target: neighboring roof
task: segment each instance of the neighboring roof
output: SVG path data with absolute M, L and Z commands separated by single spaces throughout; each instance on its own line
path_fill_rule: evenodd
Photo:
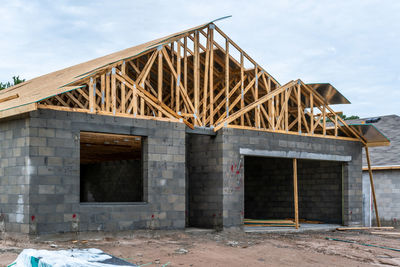
M 200 25 L 196 27 L 173 34 L 136 46 L 129 48 L 92 60 L 57 71 L 32 79 L 17 85 L 0 91 L 0 111 L 6 110 L 41 101 L 41 100 L 78 88 L 75 86 L 67 86 L 70 84 L 77 81 L 81 78 L 85 77 L 90 73 L 98 69 L 117 62 L 131 58 L 152 49 L 174 37 L 205 27 L 207 25 L 223 18 L 222 18 Z
M 396 115 L 389 115 L 385 116 L 366 118 L 355 120 L 351 120 L 345 121 L 351 124 L 364 123 L 368 123 L 372 124 L 382 132 L 390 141 L 390 145 L 381 147 L 373 147 L 369 148 L 371 163 L 372 166 L 395 166 L 400 165 L 400 116 Z M 367 162 L 365 156 L 365 151 L 363 151 L 363 166 L 367 166 Z M 373 122 L 375 118 L 379 119 L 377 122 Z

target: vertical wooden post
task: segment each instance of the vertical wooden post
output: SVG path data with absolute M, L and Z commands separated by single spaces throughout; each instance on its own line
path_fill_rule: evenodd
M 95 95 L 94 87 L 94 83 L 93 78 L 90 78 L 89 87 L 89 107 L 90 113 L 94 113 L 94 106 L 95 98 L 94 93 Z
M 184 67 L 183 71 L 184 81 L 184 89 L 187 93 L 187 37 L 184 37 Z M 184 111 L 187 112 L 186 110 L 186 106 L 184 104 Z
M 101 110 L 104 111 L 105 109 L 105 74 L 102 74 L 101 77 L 101 96 L 102 94 L 101 103 Z
M 116 92 L 116 67 L 112 68 L 111 79 L 111 99 L 112 105 L 111 103 L 112 109 L 112 111 L 115 116 L 116 110 L 116 102 L 117 104 L 116 97 L 117 97 Z
M 180 95 L 179 88 L 181 81 L 181 46 L 179 42 L 177 42 L 177 74 L 176 89 L 176 93 L 175 100 L 176 104 L 175 105 L 175 109 L 177 113 L 180 111 Z
M 363 147 L 365 148 L 365 149 L 368 166 L 368 170 L 370 179 L 370 183 L 373 197 L 374 207 L 376 216 L 377 224 L 378 227 L 381 227 L 380 218 L 379 219 L 378 208 L 376 198 L 375 189 L 373 179 L 372 169 L 371 167 L 369 151 L 367 145 Z
M 274 120 L 274 115 L 273 102 L 273 98 L 269 100 L 268 101 L 268 116 L 269 116 L 271 123 L 272 129 L 273 131 L 275 127 Z M 268 79 L 268 89 L 267 87 L 268 94 L 271 90 L 271 80 L 269 76 Z
M 284 129 L 285 127 L 286 132 L 288 132 L 288 127 L 289 129 L 288 124 L 289 126 L 288 121 L 289 114 L 288 111 L 288 106 L 289 96 L 288 89 L 286 89 L 285 92 L 285 115 L 284 113 L 285 117 L 285 124 Z
M 337 119 L 338 115 L 335 114 L 335 135 L 337 138 L 338 134 L 338 120 Z
M 175 81 L 173 73 L 171 71 L 171 75 L 170 80 L 171 80 L 170 89 L 170 105 L 171 109 L 174 109 L 175 96 L 174 89 Z M 174 42 L 172 42 L 170 46 L 171 50 L 171 62 L 174 67 L 175 59 Z
M 326 106 L 324 103 L 323 108 L 323 135 L 326 135 Z
M 229 116 L 229 41 L 226 37 L 225 58 L 225 91 L 226 103 L 225 101 L 226 107 L 226 115 L 227 119 Z
M 255 92 L 254 97 L 256 102 L 258 99 L 258 67 L 259 66 L 255 65 L 255 84 L 254 83 Z M 260 128 L 260 106 L 258 105 L 255 110 L 255 126 L 258 128 Z
M 132 99 L 133 103 L 133 114 L 135 118 L 138 112 L 138 108 L 137 95 L 137 91 L 136 84 L 133 84 L 133 91 L 132 95 L 133 95 Z
M 314 108 L 313 98 L 313 94 L 311 91 L 310 96 L 310 105 L 311 121 L 310 125 L 311 129 L 311 133 L 313 136 L 314 132 L 314 113 L 313 106 Z
M 205 59 L 204 76 L 203 95 L 203 103 L 202 122 L 202 126 L 206 126 L 207 107 L 208 89 L 208 83 L 209 65 L 210 45 L 210 29 L 208 29 L 207 34 L 206 54 Z
M 298 122 L 298 133 L 299 133 L 303 132 L 301 130 L 301 89 L 300 82 L 298 82 L 297 89 L 297 102 L 298 112 L 298 116 L 297 120 L 298 118 L 297 124 Z
M 269 104 L 270 108 L 270 112 L 272 125 L 272 129 L 275 130 L 275 97 L 274 95 L 271 99 L 270 106 Z
M 106 76 L 106 111 L 109 112 L 110 112 L 110 73 L 107 73 Z
M 297 174 L 297 159 L 295 158 L 293 158 L 293 178 L 294 196 L 294 201 L 295 219 L 295 226 L 297 230 L 299 228 L 299 224 L 298 205 L 298 193 Z
M 157 96 L 158 94 L 158 100 L 161 101 L 162 101 L 162 97 L 163 81 L 163 62 L 162 53 L 159 53 L 158 56 L 158 79 L 157 83 L 158 89 Z M 158 113 L 158 117 L 162 117 L 162 114 L 160 110 Z
M 194 109 L 195 115 L 194 113 L 195 118 L 194 119 L 195 125 L 197 125 L 197 117 L 199 113 L 199 78 L 198 80 L 199 72 L 199 59 L 198 61 L 199 55 L 199 35 L 198 31 L 195 31 L 194 40 L 194 53 L 193 62 L 194 66 L 193 68 L 194 74 L 193 78 L 194 84 Z
M 122 82 L 121 87 L 121 101 L 120 106 L 121 113 L 125 113 L 126 107 L 126 95 L 125 86 L 125 82 Z M 121 71 L 122 75 L 125 75 L 126 73 L 126 65 L 124 60 L 123 63 L 121 67 Z
M 240 65 L 241 71 L 240 69 L 241 85 L 241 97 L 240 104 L 242 110 L 244 107 L 244 57 L 243 52 L 241 52 L 240 57 Z M 244 115 L 242 114 L 240 118 L 240 122 L 241 126 L 244 126 Z
M 214 115 L 213 117 L 214 109 L 214 86 L 213 88 L 214 83 L 213 79 L 214 71 L 214 46 L 213 33 L 214 25 L 212 24 L 209 29 L 210 33 L 210 37 L 209 35 L 210 41 L 210 48 L 209 46 L 210 52 L 210 67 L 209 65 L 210 71 L 209 83 L 210 97 L 210 126 L 213 126 L 214 122 Z

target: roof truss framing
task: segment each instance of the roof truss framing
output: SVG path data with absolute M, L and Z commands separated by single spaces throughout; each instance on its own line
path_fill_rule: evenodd
M 110 64 L 69 85 L 80 87 L 74 90 L 51 97 L 40 102 L 37 107 L 116 116 L 182 122 L 188 126 L 211 127 L 216 131 L 224 127 L 228 127 L 344 139 L 359 140 L 365 144 L 365 140 L 342 120 L 328 105 L 323 97 L 300 80 L 290 82 L 282 86 L 215 25 L 211 23 L 202 28 L 179 35 L 150 49 L 146 53 Z M 326 123 L 328 119 L 332 122 L 328 128 Z

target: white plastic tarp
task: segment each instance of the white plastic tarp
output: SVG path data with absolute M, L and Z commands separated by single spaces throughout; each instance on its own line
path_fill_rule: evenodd
M 92 248 L 87 249 L 79 249 L 63 250 L 53 251 L 45 250 L 25 249 L 20 253 L 15 262 L 9 265 L 11 267 L 110 267 L 117 266 L 119 267 L 124 266 L 129 267 L 134 265 L 109 255 L 98 249 Z

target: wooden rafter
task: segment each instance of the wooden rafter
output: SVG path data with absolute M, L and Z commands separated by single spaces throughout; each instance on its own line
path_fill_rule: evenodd
M 359 140 L 365 144 L 365 140 L 330 108 L 323 97 L 300 80 L 290 82 L 282 86 L 245 52 L 216 26 L 212 23 L 200 28 L 175 36 L 168 41 L 153 47 L 144 53 L 103 67 L 82 78 L 72 85 L 80 88 L 51 97 L 40 102 L 40 108 L 47 108 L 85 112 L 117 116 L 144 118 L 160 120 L 180 121 L 191 127 L 213 127 L 215 131 L 225 127 L 229 127 L 314 136 Z M 245 62 L 250 62 L 251 68 L 245 69 Z M 237 50 L 239 55 L 232 55 L 233 50 Z M 222 39 L 223 43 L 217 42 Z

